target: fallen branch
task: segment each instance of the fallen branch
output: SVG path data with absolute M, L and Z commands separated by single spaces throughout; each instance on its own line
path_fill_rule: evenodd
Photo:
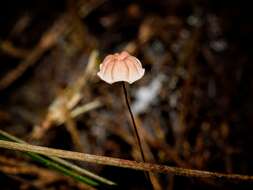
M 1 140 L 0 141 L 0 148 L 4 148 L 9 149 L 23 151 L 38 153 L 43 155 L 60 157 L 74 160 L 78 160 L 93 163 L 113 166 L 146 171 L 160 173 L 191 177 L 204 178 L 221 179 L 233 181 L 253 181 L 253 176 L 244 175 L 236 174 L 226 174 L 214 172 L 181 168 L 177 167 L 173 167 L 162 165 L 148 163 L 133 161 L 123 159 L 101 156 L 82 153 L 63 150 L 44 147 L 26 144 L 23 144 Z

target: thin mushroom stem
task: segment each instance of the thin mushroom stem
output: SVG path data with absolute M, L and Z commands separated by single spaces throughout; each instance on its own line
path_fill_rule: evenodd
M 142 146 L 140 137 L 138 131 L 136 123 L 132 112 L 128 98 L 128 95 L 126 87 L 125 82 L 122 82 L 122 84 L 125 100 L 128 110 L 130 114 L 134 130 L 135 135 L 137 140 L 139 149 L 140 149 L 141 157 L 143 162 L 147 162 L 146 161 L 144 153 Z M 148 172 L 144 172 L 146 177 L 151 185 L 152 185 L 150 174 Z
M 132 122 L 134 130 L 134 132 L 136 136 L 138 144 L 141 154 L 142 159 L 145 163 L 146 161 L 144 153 L 141 142 L 138 131 L 135 121 L 131 108 L 129 103 L 127 90 L 126 87 L 125 82 L 122 82 L 122 83 L 124 94 L 126 104 L 131 117 Z

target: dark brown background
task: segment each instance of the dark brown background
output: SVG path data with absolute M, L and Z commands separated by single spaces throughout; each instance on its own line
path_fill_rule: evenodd
M 0 128 L 34 144 L 30 137 L 33 127 L 42 123 L 49 106 L 62 90 L 69 85 L 74 85 L 76 80 L 85 68 L 91 51 L 97 49 L 102 60 L 106 54 L 119 51 L 126 48 L 141 60 L 146 71 L 144 78 L 129 87 L 132 102 L 136 101 L 136 93 L 141 87 L 148 86 L 154 80 L 162 76 L 161 87 L 145 111 L 138 115 L 139 123 L 148 133 L 150 137 L 148 143 L 151 153 L 150 161 L 168 165 L 229 173 L 236 173 L 253 175 L 252 131 L 253 117 L 252 36 L 252 8 L 245 1 L 181 0 L 135 0 L 109 0 L 102 2 L 98 0 L 60 1 L 41 0 L 33 1 L 24 0 L 20 1 L 0 1 L 0 82 L 11 72 L 19 67 L 27 57 L 37 49 L 42 51 L 36 58 L 32 66 L 0 90 Z M 128 159 L 139 159 L 132 153 L 133 147 L 124 136 L 126 130 L 131 137 L 131 126 L 119 84 L 109 85 L 101 81 L 94 75 L 82 91 L 82 105 L 98 98 L 104 105 L 81 116 L 74 120 L 78 128 L 84 152 Z M 158 175 L 159 183 L 162 189 L 253 189 L 252 184 L 223 181 L 203 180 L 191 178 Z M 116 168 L 82 164 L 93 171 L 118 183 L 121 189 L 145 189 L 143 173 Z M 75 150 L 69 134 L 65 127 L 63 126 L 53 127 L 36 143 L 41 145 L 71 150 Z M 1 168 L 0 175 L 0 189 L 40 189 L 36 186 L 30 185 L 23 187 L 26 180 L 33 182 L 37 176 L 7 174 Z M 56 26 L 70 31 L 60 33 L 50 47 L 44 49 L 38 45 L 45 32 Z M 41 189 L 79 189 L 79 187 L 61 180 L 56 180 Z M 1 149 L 0 156 L 21 159 L 29 165 L 29 159 L 23 158 L 18 154 Z M 9 47 L 8 42 L 14 50 Z

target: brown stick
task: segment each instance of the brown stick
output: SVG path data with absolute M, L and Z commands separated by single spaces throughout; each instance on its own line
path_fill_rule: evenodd
M 160 173 L 170 174 L 182 176 L 202 178 L 206 178 L 221 179 L 233 181 L 244 181 L 253 182 L 253 176 L 244 175 L 236 174 L 226 174 L 214 172 L 204 171 L 199 170 L 187 169 L 177 167 L 173 167 L 162 165 L 148 163 L 133 161 L 123 159 L 101 156 L 82 153 L 63 150 L 44 147 L 26 144 L 23 144 L 1 140 L 0 141 L 0 148 L 4 148 L 9 149 L 23 151 L 38 153 L 43 155 L 60 157 L 74 160 L 78 160 L 98 164 L 107 165 L 126 168 L 146 171 Z

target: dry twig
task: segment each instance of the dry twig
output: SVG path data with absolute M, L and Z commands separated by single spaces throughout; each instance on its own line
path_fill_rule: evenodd
M 175 175 L 200 178 L 205 178 L 229 180 L 232 182 L 237 181 L 244 181 L 253 182 L 253 176 L 244 175 L 236 174 L 226 174 L 214 172 L 182 168 L 163 165 L 133 161 L 123 159 L 101 156 L 88 154 L 76 152 L 50 148 L 38 146 L 27 144 L 23 144 L 1 140 L 0 141 L 0 147 L 3 148 L 15 150 L 31 152 L 38 153 L 43 155 L 60 157 L 70 159 L 83 161 L 93 163 L 105 165 L 115 166 L 119 167 L 145 171 L 159 173 L 171 174 Z

